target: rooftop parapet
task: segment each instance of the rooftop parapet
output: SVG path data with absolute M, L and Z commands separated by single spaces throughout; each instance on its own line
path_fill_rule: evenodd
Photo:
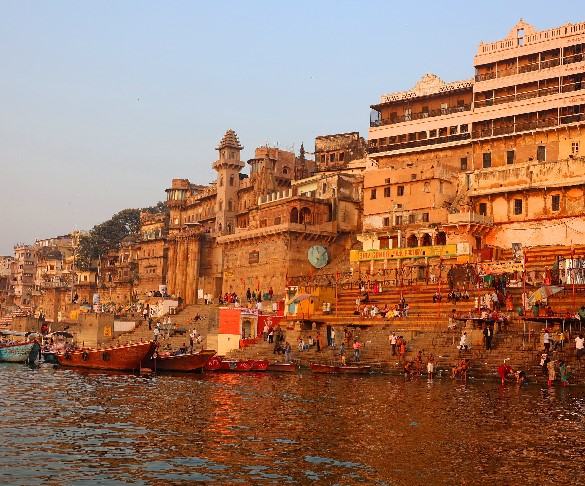
M 423 75 L 420 81 L 417 82 L 414 87 L 410 90 L 386 94 L 381 96 L 380 104 L 390 103 L 437 94 L 447 93 L 458 90 L 469 89 L 473 88 L 473 79 L 469 79 L 446 83 L 439 77 L 434 74 L 427 73 Z M 374 104 L 371 108 L 375 108 Z
M 518 47 L 534 45 L 579 34 L 585 34 L 585 22 L 574 24 L 568 23 L 563 26 L 541 31 L 537 31 L 532 25 L 527 23 L 521 19 L 510 31 L 506 38 L 490 43 L 484 44 L 482 41 L 478 47 L 477 56 L 478 57 L 512 49 Z

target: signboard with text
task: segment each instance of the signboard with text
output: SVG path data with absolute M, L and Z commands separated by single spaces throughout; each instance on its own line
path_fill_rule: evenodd
M 436 257 L 450 257 L 457 256 L 457 244 L 450 244 L 448 245 L 427 246 L 406 248 L 398 248 L 379 250 L 369 250 L 365 251 L 357 250 L 352 250 L 350 254 L 350 261 L 367 261 L 376 260 L 399 259 L 415 258 Z

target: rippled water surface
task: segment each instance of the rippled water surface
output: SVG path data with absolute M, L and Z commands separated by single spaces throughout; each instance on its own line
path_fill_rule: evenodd
M 304 371 L 297 374 L 243 373 L 239 374 L 165 375 L 147 378 L 130 374 L 90 373 L 44 367 L 35 370 L 22 365 L 0 364 L 0 483 L 5 484 L 191 484 L 196 482 L 222 484 L 373 484 L 585 484 L 585 389 L 576 387 L 544 389 L 537 385 L 500 387 L 498 383 L 454 382 L 449 378 L 404 382 L 399 376 L 326 376 Z

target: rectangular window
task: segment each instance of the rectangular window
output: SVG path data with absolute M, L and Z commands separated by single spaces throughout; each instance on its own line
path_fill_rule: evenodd
M 552 195 L 551 200 L 551 207 L 552 211 L 559 211 L 560 209 L 560 195 L 556 194 L 557 195 Z
M 462 157 L 460 160 L 460 169 L 463 170 L 467 170 L 468 166 L 468 162 L 467 157 Z
M 339 155 L 339 160 L 340 162 L 344 161 L 344 154 L 345 156 L 344 152 L 340 152 Z
M 449 133 L 450 135 L 454 135 L 458 133 L 457 132 L 458 127 L 456 126 L 451 126 L 449 129 Z
M 461 125 L 460 126 L 460 133 L 468 133 L 469 127 L 468 129 L 468 124 L 463 124 Z
M 571 153 L 574 155 L 578 155 L 579 153 L 579 142 L 572 142 L 571 147 Z
M 429 221 L 429 213 L 422 213 L 422 221 L 426 223 L 430 222 Z
M 522 215 L 522 199 L 515 199 L 514 202 L 514 215 Z
M 429 138 L 433 138 L 437 137 L 437 130 L 435 129 L 429 131 Z
M 390 218 L 388 217 L 384 217 L 383 220 L 383 226 L 388 227 L 386 226 L 390 226 Z
M 537 149 L 537 160 L 540 161 L 545 161 L 546 159 L 546 147 L 544 146 L 538 146 Z
M 321 162 L 324 163 L 326 162 L 326 158 L 325 154 L 322 154 L 321 157 Z
M 416 222 L 416 215 L 414 214 L 409 214 L 408 216 L 408 220 L 410 224 L 412 224 Z
M 506 154 L 506 160 L 507 164 L 514 164 L 515 160 L 515 151 L 513 150 L 508 150 Z
M 429 115 L 429 107 L 427 106 L 423 106 L 422 109 L 422 114 L 423 118 L 427 118 Z
M 329 154 L 329 161 L 331 162 L 335 162 L 335 154 L 333 153 L 331 154 Z M 381 146 L 381 143 L 380 144 Z
M 385 187 L 384 190 L 384 197 L 386 198 L 390 197 L 391 192 L 390 189 L 392 188 L 388 187 Z
M 397 189 L 397 195 L 399 196 L 403 196 L 404 194 L 404 186 L 398 186 Z
M 402 215 L 399 215 L 395 216 L 395 225 L 402 225 L 403 219 Z
M 479 214 L 483 216 L 487 216 L 487 203 L 480 203 L 479 206 Z
M 417 174 L 411 174 L 411 180 L 416 180 L 417 178 Z
M 371 195 L 370 199 L 374 200 L 375 198 L 376 200 L 376 189 L 374 188 L 375 189 L 371 189 Z
M 483 153 L 483 168 L 490 168 L 491 166 L 491 152 L 485 152 L 487 153 Z

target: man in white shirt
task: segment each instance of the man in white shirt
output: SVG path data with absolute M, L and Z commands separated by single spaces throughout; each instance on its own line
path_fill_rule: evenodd
M 577 360 L 580 360 L 581 355 L 584 353 L 584 346 L 585 340 L 583 334 L 579 334 L 575 339 L 576 345 L 576 355 L 575 355 Z

